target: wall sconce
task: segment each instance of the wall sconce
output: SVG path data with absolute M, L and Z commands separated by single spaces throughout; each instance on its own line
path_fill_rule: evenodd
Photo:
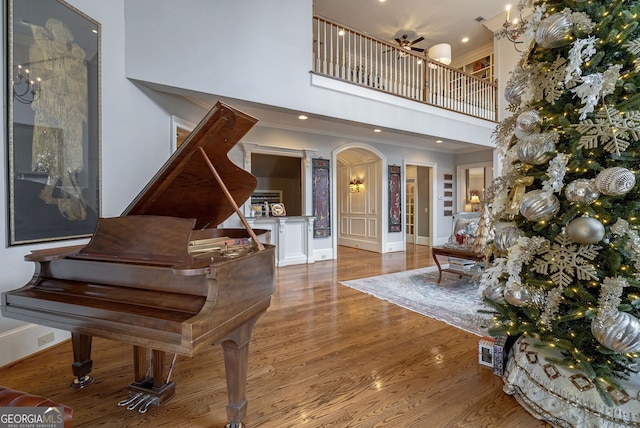
M 349 189 L 351 193 L 353 193 L 360 192 L 360 191 L 363 186 L 363 182 L 358 179 L 352 179 L 349 183 Z

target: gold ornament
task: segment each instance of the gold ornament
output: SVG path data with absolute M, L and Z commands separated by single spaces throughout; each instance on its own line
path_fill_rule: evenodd
M 504 212 L 508 215 L 516 215 L 519 211 L 520 206 L 522 198 L 526 191 L 526 186 L 533 185 L 534 177 L 528 176 L 515 180 L 509 195 L 509 202 Z

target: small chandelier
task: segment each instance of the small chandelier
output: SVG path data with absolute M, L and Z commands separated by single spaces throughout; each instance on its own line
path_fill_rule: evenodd
M 17 74 L 13 79 L 12 86 L 14 99 L 23 104 L 31 104 L 38 98 L 41 88 L 41 79 L 37 78 L 35 81 L 30 79 L 30 73 L 28 69 L 24 69 L 24 75 L 22 66 L 18 64 L 17 69 L 18 69 Z
M 511 4 L 506 5 L 506 17 L 501 30 L 497 31 L 494 38 L 498 39 L 505 38 L 514 44 L 514 48 L 519 52 L 523 52 L 518 46 L 523 43 L 523 40 L 519 40 L 519 38 L 524 32 L 528 22 L 522 17 L 522 12 L 527 6 L 527 0 L 521 0 L 516 7 L 518 14 L 517 18 L 511 18 Z

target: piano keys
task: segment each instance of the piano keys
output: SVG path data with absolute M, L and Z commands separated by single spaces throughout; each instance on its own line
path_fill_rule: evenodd
M 120 217 L 100 218 L 89 244 L 34 251 L 24 259 L 35 264 L 34 277 L 23 287 L 2 294 L 1 308 L 3 316 L 70 331 L 74 355 L 72 388 L 84 389 L 92 383 L 91 339 L 95 336 L 132 344 L 134 365 L 133 383 L 129 386 L 130 396 L 118 404 L 143 412 L 151 405 L 161 405 L 175 395 L 175 385 L 170 378 L 174 368 L 167 354 L 192 356 L 215 343 L 223 347 L 228 395 L 227 415 L 230 427 L 241 427 L 247 406 L 245 395 L 248 359 L 248 346 L 255 323 L 268 308 L 275 288 L 274 246 L 262 243 L 269 232 L 251 230 L 237 207 L 251 196 L 256 185 L 255 177 L 232 163 L 226 154 L 255 123 L 256 119 L 218 102 L 124 212 Z M 241 219 L 246 229 L 226 229 L 216 227 L 235 212 Z M 227 244 L 204 252 L 194 250 L 194 243 L 222 242 Z

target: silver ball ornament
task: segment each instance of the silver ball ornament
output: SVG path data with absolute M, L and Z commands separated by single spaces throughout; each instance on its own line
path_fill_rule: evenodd
M 524 93 L 526 88 L 523 82 L 515 82 L 509 81 L 506 86 L 504 92 L 505 99 L 512 105 L 517 105 L 521 104 L 522 96 Z
M 567 225 L 566 230 L 567 236 L 573 241 L 580 244 L 594 244 L 601 241 L 604 237 L 605 233 L 604 225 L 597 219 L 589 217 L 579 217 L 574 219 Z
M 568 201 L 574 202 L 590 204 L 596 201 L 599 197 L 600 193 L 595 186 L 594 180 L 581 179 L 577 179 L 568 184 L 565 190 L 565 195 Z
M 526 135 L 516 144 L 517 152 L 517 156 L 520 161 L 526 164 L 533 165 L 542 165 L 552 158 L 556 147 L 554 136 L 546 133 Z
M 540 188 L 526 193 L 523 197 L 520 206 L 520 212 L 528 221 L 545 221 L 554 217 L 560 209 L 560 204 L 558 199 L 554 194 L 543 192 Z
M 598 342 L 604 346 L 616 352 L 623 353 L 627 353 L 640 352 L 640 320 L 626 312 L 622 312 L 618 311 L 614 316 L 601 319 L 596 317 L 592 320 L 591 327 L 591 332 Z
M 514 132 L 517 138 L 521 139 L 527 135 L 539 132 L 539 128 L 538 125 L 540 121 L 540 117 L 538 112 L 534 110 L 527 110 L 518 115 Z
M 541 46 L 545 48 L 552 48 L 561 46 L 569 43 L 570 41 L 569 36 L 571 32 L 572 25 L 567 18 L 567 16 L 561 13 L 555 13 L 542 20 L 537 28 L 535 38 L 536 42 Z
M 512 284 L 505 287 L 504 292 L 504 299 L 510 304 L 514 306 L 521 307 L 527 306 L 531 300 L 531 296 L 527 289 L 518 284 Z
M 485 288 L 482 293 L 484 298 L 486 298 L 490 300 L 502 304 L 506 303 L 503 295 L 504 291 L 504 283 L 500 283 L 496 285 L 490 285 Z
M 507 225 L 500 227 L 497 225 L 495 229 L 494 236 L 494 244 L 499 253 L 503 255 L 507 253 L 509 248 L 515 244 L 519 238 L 525 235 L 523 231 L 519 229 L 514 225 Z
M 594 183 L 597 190 L 604 194 L 612 196 L 620 196 L 629 192 L 635 185 L 635 175 L 628 169 L 620 167 L 611 167 L 600 172 L 596 177 Z

